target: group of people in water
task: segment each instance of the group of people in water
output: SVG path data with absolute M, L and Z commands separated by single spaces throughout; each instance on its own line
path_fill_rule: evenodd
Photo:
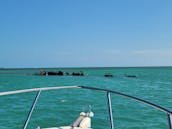
M 55 71 L 57 72 L 51 71 L 46 71 L 42 70 L 37 74 L 35 75 L 46 76 L 50 76 L 48 75 L 53 76 L 84 76 L 86 75 L 82 72 L 84 71 L 76 72 L 72 72 L 72 73 L 60 71 Z M 136 78 L 138 76 L 134 75 L 124 75 L 124 77 L 132 78 Z M 109 74 L 104 74 L 104 78 L 105 77 L 111 78 L 114 77 L 112 74 L 108 73 Z
M 84 73 L 82 71 L 78 72 L 72 72 L 72 73 L 60 71 L 55 72 L 53 71 L 47 71 L 41 70 L 39 74 L 35 74 L 37 75 L 46 76 L 50 75 L 59 76 L 65 76 L 63 75 L 70 76 L 84 76 Z

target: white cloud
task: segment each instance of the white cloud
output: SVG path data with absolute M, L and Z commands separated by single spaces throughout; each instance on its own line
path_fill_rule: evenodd
M 101 58 L 104 62 L 102 63 L 107 64 L 111 64 L 119 66 L 163 66 L 172 65 L 172 60 L 171 62 L 172 56 L 172 50 L 168 49 L 150 49 L 126 50 L 125 49 L 121 50 L 110 49 L 105 51 L 104 51 L 101 56 Z
M 132 51 L 133 54 L 144 55 L 152 55 L 161 56 L 159 55 L 163 56 L 162 55 L 172 56 L 172 50 L 167 49 L 169 50 L 164 50 L 152 49 L 148 49 L 146 50 L 136 50 Z
M 161 49 L 163 50 L 157 49 L 151 49 L 135 50 L 118 50 L 113 49 L 109 50 L 105 50 L 104 53 L 106 57 L 107 55 L 111 56 L 109 55 L 114 56 L 123 56 L 121 57 L 130 56 L 134 56 L 132 57 L 137 56 L 146 56 L 144 57 L 149 56 L 153 56 L 158 58 L 159 57 L 164 57 L 162 56 L 166 57 L 164 56 L 172 57 L 172 48 L 171 50 L 169 49 Z

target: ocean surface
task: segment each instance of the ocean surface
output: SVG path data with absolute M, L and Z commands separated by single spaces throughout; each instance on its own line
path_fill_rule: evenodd
M 7 91 L 41 87 L 65 86 L 80 85 L 108 89 L 113 90 L 144 99 L 151 102 L 162 106 L 172 111 L 172 67 L 134 67 L 130 68 L 124 67 L 114 68 L 60 68 L 42 69 L 47 71 L 57 71 L 61 70 L 68 73 L 84 71 L 85 76 L 42 76 L 32 75 L 39 72 L 41 69 L 0 69 L 0 92 Z M 95 129 L 109 129 L 110 127 L 106 93 L 80 89 L 62 89 L 64 90 L 48 91 L 42 92 L 31 118 L 27 129 L 34 129 L 38 126 L 43 128 L 48 127 L 53 127 L 57 126 L 70 125 L 79 114 L 82 111 L 87 111 L 89 110 L 88 106 L 91 105 L 91 109 L 94 113 L 94 117 L 92 119 L 92 127 Z M 111 94 L 112 102 L 113 114 L 115 129 L 168 129 L 168 120 L 166 114 L 151 107 L 120 96 Z M 34 91 L 33 93 L 29 93 L 6 96 L 0 96 L 0 129 L 22 129 L 28 112 L 36 94 Z M 104 74 L 112 74 L 115 76 L 111 78 L 104 77 Z M 138 76 L 135 78 L 124 77 L 127 75 L 133 75 Z

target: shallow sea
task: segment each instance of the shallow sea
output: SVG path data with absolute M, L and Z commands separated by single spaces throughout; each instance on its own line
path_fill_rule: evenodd
M 172 111 L 172 67 L 138 67 L 128 68 L 126 67 L 122 68 L 59 68 L 43 69 L 47 71 L 56 71 L 61 70 L 69 73 L 83 71 L 85 75 L 84 77 L 76 76 L 37 76 L 32 74 L 39 72 L 41 69 L 0 69 L 0 92 L 4 91 L 17 90 L 29 88 L 44 87 L 63 86 L 80 85 L 108 89 L 113 90 L 144 99 L 146 100 L 162 106 Z M 106 94 L 102 92 L 78 89 L 62 89 L 64 90 L 48 91 L 42 92 L 31 118 L 27 129 L 34 129 L 38 126 L 43 127 L 50 127 L 66 125 L 70 125 L 81 111 L 87 111 L 90 104 L 95 115 L 92 119 L 92 127 L 95 129 L 110 129 Z M 111 94 L 112 102 L 113 114 L 115 129 L 168 129 L 168 120 L 166 114 L 153 108 L 123 97 Z M 36 93 L 26 93 L 24 94 L 20 94 L 0 97 L 0 129 L 22 129 L 28 112 Z M 109 73 L 113 74 L 114 78 L 105 78 L 103 75 Z M 124 75 L 136 75 L 138 78 L 128 78 Z

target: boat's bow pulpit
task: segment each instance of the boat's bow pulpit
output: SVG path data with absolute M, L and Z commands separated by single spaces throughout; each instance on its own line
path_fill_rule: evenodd
M 48 128 L 40 128 L 39 126 L 35 129 L 92 129 L 91 126 L 91 117 L 95 116 L 94 115 L 94 113 L 90 111 L 86 113 L 85 112 L 81 112 L 80 114 L 73 123 L 69 126 L 54 127 Z

